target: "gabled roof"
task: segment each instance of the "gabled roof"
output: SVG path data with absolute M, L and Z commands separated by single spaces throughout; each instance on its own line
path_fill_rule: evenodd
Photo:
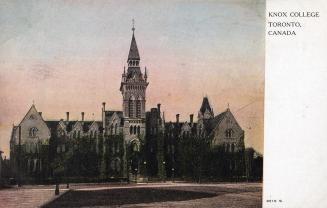
M 226 111 L 224 112 L 223 112 L 219 114 L 212 119 L 208 120 L 204 120 L 204 127 L 207 133 L 211 133 L 212 130 L 220 124 L 220 123 L 225 117 L 227 113 L 227 111 Z
M 109 116 L 110 117 L 115 113 L 119 116 L 117 117 L 123 118 L 123 112 L 121 111 L 105 111 L 105 115 L 106 117 Z
M 85 122 L 79 121 L 64 121 L 64 122 L 66 126 L 66 131 L 68 132 L 72 131 L 76 123 L 78 122 L 82 123 L 83 132 L 85 132 L 89 131 L 90 128 L 93 123 L 96 122 L 101 128 L 102 122 L 100 121 L 83 121 Z M 50 130 L 51 130 L 51 133 L 55 133 L 56 130 L 60 122 L 60 120 L 58 121 L 45 121 L 45 122 Z
M 67 127 L 66 128 L 67 132 L 70 132 L 73 128 L 77 122 L 78 121 L 70 121 L 66 122 L 66 124 Z
M 124 124 L 123 113 L 122 111 L 105 111 L 105 118 L 108 122 L 108 118 L 109 120 L 116 112 L 116 114 L 120 119 L 120 125 L 123 125 Z
M 206 120 L 204 120 L 204 127 L 206 131 L 208 134 L 212 133 L 213 130 L 218 127 L 223 119 L 227 116 L 233 119 L 234 120 L 236 125 L 241 129 L 241 128 L 237 121 L 231 112 L 229 108 L 225 111 L 216 116 L 212 119 Z
M 50 130 L 50 131 L 55 130 L 58 126 L 60 121 L 45 121 L 46 124 Z
M 44 121 L 43 117 L 40 115 L 40 112 L 38 112 L 34 104 L 32 104 L 32 105 L 25 115 L 21 121 L 18 126 L 20 126 L 22 123 L 27 117 L 28 114 L 29 116 L 29 113 L 34 111 L 35 115 L 40 118 L 40 119 Z
M 134 60 L 140 60 L 140 58 L 136 42 L 134 34 L 134 31 L 133 34 L 132 38 L 129 52 L 128 59 L 129 60 L 133 59 Z
M 83 132 L 85 132 L 89 131 L 89 130 L 91 126 L 94 122 L 95 121 L 84 121 L 82 127 L 83 125 Z

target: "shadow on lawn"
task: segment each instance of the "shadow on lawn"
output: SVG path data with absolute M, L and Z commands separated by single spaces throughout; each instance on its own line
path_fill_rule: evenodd
M 217 194 L 208 193 L 187 191 L 175 190 L 162 189 L 150 188 L 129 188 L 127 189 L 118 189 L 86 191 L 71 191 L 63 195 L 57 199 L 43 206 L 43 208 L 66 207 L 79 207 L 84 206 L 88 207 L 97 206 L 102 206 L 119 205 L 128 204 L 149 203 L 156 202 L 175 201 L 179 201 L 195 199 L 202 198 L 213 197 Z

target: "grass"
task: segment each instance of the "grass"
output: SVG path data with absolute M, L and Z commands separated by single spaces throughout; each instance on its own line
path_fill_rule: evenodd
M 217 194 L 209 193 L 188 191 L 176 190 L 171 189 L 149 188 L 127 188 L 125 189 L 117 189 L 97 190 L 83 191 L 73 190 L 63 195 L 57 199 L 43 206 L 43 208 L 66 207 L 79 207 L 84 206 L 88 207 L 97 206 L 108 206 L 129 204 L 148 203 L 158 202 L 173 201 L 180 201 L 196 199 L 202 198 L 213 197 Z

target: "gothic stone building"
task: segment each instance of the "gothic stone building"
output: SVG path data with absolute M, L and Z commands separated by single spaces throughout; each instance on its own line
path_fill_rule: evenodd
M 34 182 L 43 181 L 56 176 L 68 178 L 85 177 L 90 178 L 94 177 L 103 179 L 114 178 L 129 178 L 135 175 L 153 177 L 182 177 L 191 173 L 218 177 L 235 176 L 241 176 L 245 175 L 244 166 L 244 132 L 229 109 L 215 116 L 207 97 L 204 98 L 197 117 L 197 124 L 193 119 L 193 114 L 188 122 L 180 122 L 178 113 L 174 122 L 166 122 L 160 104 L 146 112 L 146 90 L 149 83 L 146 68 L 143 73 L 140 66 L 140 58 L 133 30 L 133 34 L 127 61 L 128 68 L 123 70 L 120 88 L 122 95 L 122 111 L 106 110 L 106 103 L 102 104 L 102 120 L 88 121 L 84 119 L 84 112 L 81 112 L 81 120 L 69 120 L 69 112 L 66 112 L 66 119 L 56 120 L 44 120 L 41 112 L 38 112 L 34 104 L 19 124 L 13 127 L 10 143 L 10 152 L 11 166 L 15 177 Z

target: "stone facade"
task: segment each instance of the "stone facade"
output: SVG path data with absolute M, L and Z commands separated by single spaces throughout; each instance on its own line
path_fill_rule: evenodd
M 122 96 L 122 111 L 106 110 L 106 103 L 102 103 L 102 118 L 97 121 L 84 121 L 84 112 L 81 113 L 81 119 L 77 121 L 71 121 L 67 111 L 65 120 L 45 121 L 34 105 L 30 109 L 19 125 L 13 127 L 10 143 L 11 151 L 11 165 L 16 177 L 34 178 L 45 180 L 50 177 L 60 176 L 66 178 L 78 176 L 104 178 L 129 178 L 133 176 L 154 177 L 164 178 L 177 176 L 182 177 L 187 167 L 181 168 L 188 159 L 185 155 L 191 154 L 198 161 L 198 156 L 184 151 L 187 145 L 195 146 L 196 149 L 203 152 L 217 148 L 219 153 L 214 153 L 214 158 L 220 154 L 229 155 L 223 160 L 228 163 L 219 163 L 221 167 L 210 167 L 214 169 L 228 169 L 230 175 L 236 174 L 240 176 L 245 175 L 243 167 L 244 159 L 244 132 L 229 109 L 215 116 L 207 97 L 203 99 L 202 104 L 198 113 L 197 122 L 193 120 L 193 113 L 188 122 L 180 122 L 178 113 L 175 122 L 166 122 L 160 104 L 146 112 L 146 90 L 149 83 L 146 67 L 143 74 L 140 65 L 140 58 L 133 29 L 133 34 L 127 62 L 128 68 L 123 70 L 120 89 Z

